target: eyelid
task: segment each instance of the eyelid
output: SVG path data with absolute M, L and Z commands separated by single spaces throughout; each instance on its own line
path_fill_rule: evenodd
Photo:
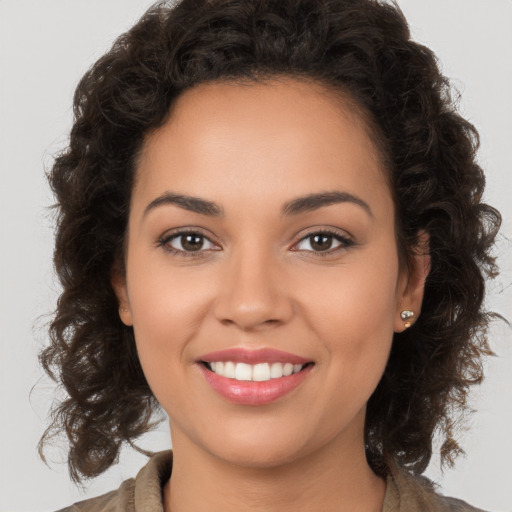
M 340 230 L 336 228 L 317 227 L 315 228 L 310 228 L 308 232 L 302 235 L 293 245 L 291 249 L 292 251 L 310 253 L 316 256 L 324 256 L 336 254 L 341 251 L 355 245 L 353 238 L 345 231 Z M 167 232 L 158 239 L 157 246 L 162 247 L 167 251 L 185 257 L 200 257 L 206 252 L 223 250 L 221 249 L 202 249 L 195 251 L 187 251 L 168 246 L 171 240 L 187 234 L 198 234 L 212 244 L 218 246 L 211 238 L 213 238 L 205 234 L 202 228 L 190 226 L 190 227 L 177 228 Z M 341 244 L 340 246 L 323 251 L 318 251 L 293 248 L 305 240 L 313 236 L 320 234 L 331 236 Z
M 311 253 L 317 256 L 323 257 L 324 256 L 335 255 L 341 251 L 346 250 L 356 244 L 351 235 L 344 231 L 334 228 L 317 227 L 312 229 L 307 233 L 301 236 L 301 237 L 298 241 L 294 243 L 293 247 L 297 246 L 298 244 L 314 235 L 321 234 L 331 236 L 341 244 L 337 247 L 323 251 L 319 251 L 299 249 L 291 249 L 297 252 Z
M 158 238 L 156 245 L 163 248 L 166 251 L 184 257 L 198 257 L 203 256 L 206 251 L 217 251 L 220 249 L 202 249 L 195 251 L 187 251 L 175 248 L 168 245 L 172 240 L 188 234 L 196 234 L 201 236 L 213 245 L 219 247 L 217 243 L 213 241 L 211 236 L 207 235 L 202 228 L 190 226 L 192 227 L 183 227 L 168 231 Z

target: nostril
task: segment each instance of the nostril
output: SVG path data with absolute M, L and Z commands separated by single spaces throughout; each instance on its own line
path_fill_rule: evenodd
M 245 315 L 236 316 L 232 318 L 226 318 L 220 319 L 220 323 L 225 326 L 230 327 L 234 325 L 245 331 L 260 331 L 266 328 L 273 328 L 278 326 L 284 323 L 278 319 L 261 319 L 261 317 L 253 317 L 243 314 Z

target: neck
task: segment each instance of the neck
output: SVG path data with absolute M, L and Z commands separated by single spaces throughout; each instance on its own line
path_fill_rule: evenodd
M 172 477 L 165 487 L 164 496 L 165 512 L 211 512 L 221 510 L 225 512 L 248 512 L 264 510 L 268 512 L 304 512 L 314 510 L 321 510 L 341 512 L 381 512 L 385 493 L 385 482 L 374 474 L 366 462 L 363 439 L 356 443 L 354 439 L 335 439 L 321 449 L 288 463 L 272 467 L 246 467 L 230 463 L 202 450 L 187 439 L 173 435 L 173 464 Z

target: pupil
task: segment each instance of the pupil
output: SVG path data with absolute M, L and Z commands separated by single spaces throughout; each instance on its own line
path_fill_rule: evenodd
M 332 235 L 318 234 L 312 237 L 313 239 L 312 247 L 320 251 L 326 250 L 330 248 L 332 240 Z
M 200 235 L 191 234 L 189 235 L 185 235 L 182 244 L 185 250 L 196 251 L 200 249 L 202 245 L 202 236 Z

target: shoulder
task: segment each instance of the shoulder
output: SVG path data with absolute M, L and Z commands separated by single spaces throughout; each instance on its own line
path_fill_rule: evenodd
M 78 502 L 57 512 L 135 512 L 135 510 L 162 510 L 162 489 L 171 474 L 172 466 L 172 451 L 166 451 L 155 454 L 139 472 L 136 478 L 124 481 L 118 489 L 96 497 Z
M 403 472 L 393 472 L 392 476 L 388 477 L 388 487 L 390 487 L 389 507 L 384 507 L 383 512 L 486 512 L 482 510 L 474 507 L 462 500 L 445 496 L 437 492 L 436 487 L 430 480 L 422 476 L 416 476 Z
M 129 511 L 134 510 L 134 489 L 135 479 L 130 479 L 123 482 L 118 489 L 96 497 L 78 502 L 68 507 L 61 509 L 55 512 L 108 512 Z

